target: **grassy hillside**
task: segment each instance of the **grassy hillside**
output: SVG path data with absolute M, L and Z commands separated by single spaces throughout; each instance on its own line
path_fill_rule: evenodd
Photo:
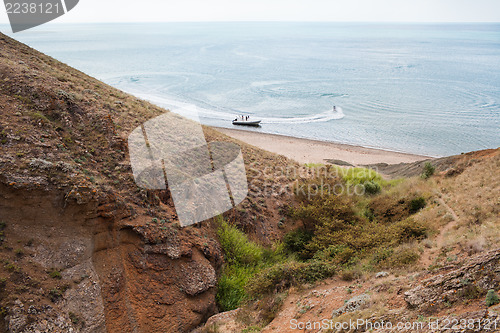
M 498 244 L 500 240 L 499 198 L 500 150 L 489 150 L 404 166 L 379 166 L 382 173 L 406 177 L 389 180 L 372 170 L 321 165 L 302 165 L 235 140 L 204 126 L 206 140 L 236 142 L 242 147 L 249 185 L 249 196 L 238 207 L 217 218 L 180 229 L 169 190 L 147 191 L 135 185 L 128 156 L 127 137 L 138 125 L 168 111 L 128 95 L 5 36 L 0 36 L 0 258 L 0 331 L 99 332 L 189 332 L 219 311 L 240 309 L 210 318 L 203 331 L 286 331 L 291 319 L 309 320 L 361 318 L 428 321 L 434 317 L 446 318 L 455 313 L 477 315 L 481 311 L 495 309 L 495 296 L 500 286 Z

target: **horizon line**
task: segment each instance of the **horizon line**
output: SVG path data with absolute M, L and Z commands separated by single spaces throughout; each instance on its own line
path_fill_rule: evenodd
M 90 21 L 68 22 L 51 21 L 43 25 L 52 24 L 57 24 L 61 25 L 68 24 L 139 24 L 150 23 L 154 24 L 163 23 L 342 23 L 365 24 L 500 24 L 500 21 L 335 21 L 301 20 L 212 20 L 214 21 L 206 20 L 182 20 L 178 21 Z M 10 22 L 0 22 L 0 25 L 10 25 Z

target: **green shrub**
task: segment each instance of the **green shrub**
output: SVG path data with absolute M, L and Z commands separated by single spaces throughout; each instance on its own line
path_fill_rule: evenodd
M 242 267 L 235 265 L 231 266 L 226 266 L 222 274 L 219 279 L 216 300 L 221 311 L 229 311 L 238 308 L 241 303 L 248 298 L 245 287 L 249 280 L 255 273 L 256 269 L 248 267 Z
M 398 244 L 415 240 L 421 240 L 427 238 L 427 228 L 420 223 L 415 221 L 411 218 L 405 219 L 407 220 L 400 221 L 396 223 L 391 226 L 392 232 L 394 239 Z
M 349 265 L 355 263 L 356 259 L 356 252 L 351 248 L 345 245 L 331 245 L 323 250 L 317 252 L 314 257 L 321 260 L 327 261 L 331 261 L 337 264 L 344 265 Z
M 265 297 L 259 302 L 257 304 L 257 308 L 259 312 L 260 316 L 258 324 L 260 325 L 257 327 L 264 327 L 275 319 L 288 295 L 288 292 L 281 292 L 283 293 L 272 294 Z M 259 328 L 258 332 L 262 331 Z
M 56 302 L 63 296 L 63 292 L 60 289 L 54 288 L 50 290 L 48 295 L 52 302 Z
M 6 262 L 4 266 L 8 271 L 13 272 L 19 272 L 20 270 L 20 268 L 16 265 L 12 263 Z
M 62 277 L 61 273 L 57 270 L 53 270 L 49 272 L 49 276 L 52 278 L 57 279 L 61 279 Z
M 426 162 L 424 165 L 423 171 L 421 175 L 421 176 L 423 179 L 427 179 L 431 177 L 435 172 L 435 168 L 430 162 Z
M 421 197 L 419 197 L 411 200 L 408 204 L 408 206 L 410 214 L 414 214 L 418 212 L 418 211 L 422 209 L 426 206 L 426 202 L 425 198 Z
M 225 254 L 226 264 L 220 277 L 218 283 L 218 289 L 216 298 L 219 308 L 224 311 L 236 309 L 248 296 L 245 287 L 247 283 L 259 269 L 260 266 L 266 264 L 263 262 L 264 256 L 268 261 L 275 257 L 275 255 L 266 251 L 260 246 L 250 241 L 246 235 L 235 227 L 229 224 L 221 217 L 217 218 L 218 226 L 218 234 L 220 243 Z
M 354 209 L 354 203 L 352 198 L 346 195 L 336 195 L 332 194 L 324 197 L 315 197 L 310 200 L 306 199 L 302 199 L 303 203 L 292 211 L 292 216 L 293 218 L 302 220 L 305 229 L 312 232 L 316 233 L 315 228 L 326 220 L 336 220 L 354 222 L 358 218 Z
M 374 212 L 372 208 L 365 208 L 363 212 L 363 216 L 367 218 L 370 222 L 375 220 L 375 216 Z
M 50 121 L 46 116 L 39 112 L 32 112 L 34 113 L 30 113 L 29 115 L 32 119 L 36 121 L 40 121 L 44 123 L 49 123 Z
M 298 229 L 291 231 L 286 234 L 283 239 L 283 243 L 286 249 L 291 252 L 300 254 L 298 255 L 304 258 L 304 251 L 306 246 L 311 240 L 313 235 L 312 232 L 302 229 Z
M 420 255 L 416 249 L 412 248 L 403 248 L 393 252 L 393 254 L 383 262 L 382 261 L 381 266 L 386 267 L 391 267 L 395 268 L 408 266 L 416 263 L 420 259 Z
M 488 290 L 486 297 L 486 305 L 489 307 L 500 303 L 500 299 L 498 295 L 495 291 L 496 290 L 490 289 L 492 290 Z
M 371 195 L 379 193 L 381 190 L 381 186 L 377 183 L 372 181 L 368 181 L 363 184 L 365 191 L 366 194 L 370 194 Z
M 370 182 L 379 184 L 385 184 L 385 182 L 381 175 L 375 171 L 371 169 L 363 168 L 348 168 L 336 167 L 337 172 L 348 185 L 352 185 L 363 184 Z
M 372 256 L 371 261 L 371 263 L 375 265 L 379 265 L 384 262 L 386 262 L 393 254 L 395 249 L 387 247 L 388 248 L 384 247 L 383 248 L 379 248 Z
M 417 248 L 413 246 L 404 245 L 397 248 L 391 247 L 383 247 L 376 250 L 373 254 L 370 259 L 370 263 L 375 266 L 383 268 L 396 268 L 408 266 L 417 263 L 420 257 L 420 254 Z
M 246 235 L 235 227 L 230 225 L 222 219 L 219 219 L 219 225 L 218 232 L 219 240 L 226 257 L 226 261 L 230 264 L 249 265 L 258 263 L 262 260 L 263 250 L 259 245 L 249 241 Z

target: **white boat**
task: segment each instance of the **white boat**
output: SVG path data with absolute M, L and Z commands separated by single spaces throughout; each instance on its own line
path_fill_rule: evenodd
M 256 126 L 256 127 L 260 126 L 261 120 L 246 120 L 236 119 L 232 121 L 233 126 L 234 125 L 251 126 Z

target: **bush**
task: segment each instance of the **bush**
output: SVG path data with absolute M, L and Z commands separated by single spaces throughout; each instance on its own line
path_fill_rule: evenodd
M 281 243 L 275 243 L 272 249 L 264 248 L 248 239 L 246 235 L 235 227 L 230 225 L 220 217 L 218 220 L 219 226 L 217 231 L 222 248 L 225 254 L 226 264 L 220 277 L 218 283 L 218 290 L 216 298 L 219 308 L 223 311 L 228 311 L 238 308 L 242 302 L 248 299 L 248 293 L 246 289 L 247 284 L 252 280 L 257 273 L 276 262 L 287 260 L 284 251 L 285 244 Z
M 262 248 L 258 245 L 249 241 L 246 235 L 235 227 L 230 225 L 221 218 L 219 222 L 218 234 L 220 243 L 226 256 L 226 260 L 229 264 L 250 265 L 255 264 L 261 261 L 263 253 Z
M 391 248 L 380 248 L 373 254 L 371 259 L 371 263 L 375 265 L 379 265 L 384 262 L 388 260 L 393 254 L 395 249 Z
M 313 236 L 312 232 L 307 231 L 302 229 L 297 229 L 287 233 L 284 237 L 283 241 L 285 248 L 289 251 L 293 253 L 298 253 L 302 257 L 304 257 L 304 252 L 306 244 L 310 242 Z
M 391 256 L 387 262 L 390 267 L 403 267 L 411 265 L 415 263 L 419 260 L 420 256 L 420 255 L 416 249 L 410 248 L 406 248 L 401 250 L 395 251 L 395 253 Z
M 344 181 L 349 185 L 364 184 L 368 182 L 379 184 L 379 185 L 385 183 L 381 175 L 375 171 L 371 169 L 363 168 L 345 168 L 337 167 L 337 171 Z
M 476 299 L 482 295 L 484 295 L 484 290 L 477 286 L 473 284 L 467 284 L 457 293 L 459 298 L 463 298 L 469 300 Z
M 57 302 L 63 296 L 63 292 L 59 289 L 58 288 L 54 288 L 49 291 L 49 295 L 48 295 L 52 302 Z
M 361 270 L 355 268 L 353 269 L 344 270 L 341 274 L 341 279 L 344 281 L 353 281 L 362 278 L 363 274 Z
M 69 317 L 71 321 L 74 325 L 78 325 L 80 324 L 84 325 L 84 323 L 82 319 L 76 314 L 70 311 L 68 314 Z
M 411 200 L 408 204 L 409 212 L 410 214 L 414 214 L 418 212 L 418 211 L 422 209 L 426 206 L 426 202 L 425 198 L 421 197 L 419 197 Z
M 62 277 L 61 273 L 57 270 L 51 270 L 53 271 L 49 272 L 49 276 L 52 278 L 57 279 L 61 279 Z
M 500 299 L 497 293 L 492 289 L 490 290 L 488 290 L 486 297 L 486 305 L 489 307 L 497 304 L 500 303 Z
M 426 239 L 427 235 L 427 228 L 420 223 L 415 221 L 411 218 L 395 223 L 392 227 L 394 234 L 395 240 L 399 243 L 409 242 L 409 241 Z
M 384 268 L 396 268 L 403 267 L 415 264 L 420 258 L 420 254 L 416 249 L 412 247 L 405 246 L 397 249 L 382 249 L 377 251 L 376 255 L 372 258 L 372 262 L 378 266 Z
M 255 273 L 256 269 L 249 267 L 242 267 L 235 265 L 231 266 L 226 266 L 222 274 L 219 279 L 216 300 L 221 311 L 229 311 L 238 308 L 241 303 L 248 298 L 245 287 L 249 280 Z
M 323 250 L 316 253 L 315 258 L 326 261 L 331 261 L 337 264 L 344 265 L 348 265 L 353 264 L 357 260 L 356 253 L 353 249 L 345 245 L 331 245 Z
M 363 212 L 363 216 L 367 218 L 370 222 L 375 220 L 376 215 L 375 217 L 374 210 L 371 208 L 365 208 Z
M 371 181 L 367 182 L 366 181 L 363 185 L 365 190 L 365 193 L 368 194 L 373 195 L 378 193 L 381 191 L 381 187 L 378 183 Z
M 291 261 L 285 263 L 277 264 L 266 269 L 256 275 L 248 284 L 246 289 L 250 295 L 255 296 L 262 295 L 274 291 L 278 292 L 286 289 L 292 286 L 301 284 L 303 283 L 312 282 L 330 277 L 335 273 L 334 267 L 330 264 L 326 262 L 317 261 L 301 262 Z
M 427 179 L 431 177 L 435 172 L 435 168 L 430 162 L 426 162 L 424 165 L 423 171 L 421 175 L 421 176 L 423 179 Z

